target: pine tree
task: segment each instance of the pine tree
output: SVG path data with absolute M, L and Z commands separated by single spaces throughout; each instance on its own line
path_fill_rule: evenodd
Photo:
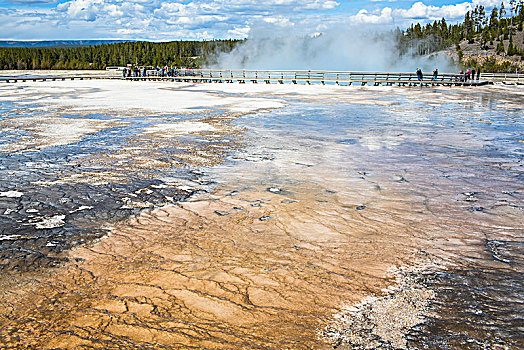
M 501 40 L 497 45 L 496 49 L 496 53 L 500 55 L 500 54 L 504 54 L 505 52 L 504 44 Z
M 464 22 L 464 26 L 466 37 L 466 38 L 470 44 L 474 42 L 474 23 L 471 18 L 469 10 L 465 15 Z
M 490 22 L 489 23 L 490 27 L 498 27 L 498 11 L 497 7 L 494 7 L 492 10 L 490 18 Z
M 508 44 L 507 55 L 510 56 L 517 54 L 513 44 L 513 36 L 510 36 L 509 45 Z

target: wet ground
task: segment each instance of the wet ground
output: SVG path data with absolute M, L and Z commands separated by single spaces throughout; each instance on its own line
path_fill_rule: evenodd
M 101 237 L 116 223 L 147 208 L 177 202 L 186 198 L 206 184 L 200 178 L 195 166 L 213 164 L 234 147 L 235 132 L 230 130 L 224 137 L 216 126 L 228 118 L 218 120 L 211 114 L 198 116 L 199 122 L 192 122 L 190 115 L 123 115 L 116 116 L 108 112 L 75 114 L 34 105 L 19 106 L 9 102 L 2 102 L 0 121 L 0 239 L 0 269 L 27 271 L 59 264 L 68 260 L 63 252 Z M 175 141 L 165 137 L 155 127 L 159 125 L 183 125 L 206 125 L 215 131 L 210 140 L 198 130 L 191 134 L 178 133 Z
M 395 248 L 397 258 L 403 257 L 406 251 L 416 247 L 420 264 L 419 271 L 403 275 L 396 291 L 363 306 L 358 310 L 337 315 L 351 316 L 346 326 L 337 325 L 327 331 L 334 344 L 342 348 L 450 348 L 473 349 L 496 348 L 520 348 L 524 345 L 523 320 L 523 216 L 522 131 L 521 108 L 503 109 L 503 102 L 513 101 L 509 95 L 450 93 L 450 103 L 436 103 L 430 93 L 415 95 L 408 101 L 399 99 L 391 107 L 327 106 L 296 108 L 294 112 L 284 111 L 280 117 L 253 118 L 252 123 L 260 127 L 281 130 L 280 134 L 267 139 L 268 146 L 262 153 L 275 155 L 274 165 L 264 171 L 280 181 L 315 181 L 345 200 L 365 217 L 358 223 L 346 227 L 351 232 L 372 219 L 375 231 L 388 230 L 376 233 Z M 385 255 L 389 254 L 383 242 L 374 242 L 368 249 L 382 249 Z M 424 314 L 423 319 L 406 320 L 411 305 L 413 316 Z M 394 330 L 404 327 L 406 343 Z M 280 148 L 283 139 L 300 140 Z M 424 263 L 432 262 L 437 265 L 425 267 Z M 404 242 L 394 234 L 401 233 Z
M 82 113 L 2 102 L 1 204 L 6 206 L 3 217 L 2 247 L 4 274 L 0 340 L 5 348 L 259 348 L 426 349 L 517 349 L 523 347 L 523 262 L 522 91 L 517 88 L 440 89 L 352 88 L 314 97 L 272 91 L 287 103 L 287 107 L 239 116 L 216 110 L 175 115 L 142 112 L 126 116 L 109 110 Z M 242 96 L 237 91 L 219 92 L 222 87 L 211 85 L 214 93 Z M 66 128 L 71 131 L 65 134 L 53 130 Z

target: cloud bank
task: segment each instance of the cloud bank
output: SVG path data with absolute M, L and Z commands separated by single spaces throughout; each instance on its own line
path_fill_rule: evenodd
M 63 2 L 55 0 L 0 0 L 0 40 L 106 39 L 137 39 L 163 41 L 185 39 L 245 38 L 259 22 L 278 24 L 292 28 L 306 26 L 313 32 L 337 25 L 346 26 L 361 24 L 404 27 L 415 21 L 429 21 L 444 17 L 451 22 L 462 18 L 466 11 L 470 10 L 477 4 L 482 4 L 488 7 L 498 4 L 498 0 L 475 0 L 439 6 L 432 5 L 431 0 L 417 1 L 381 1 L 353 2 L 341 0 L 150 0 L 71 0 Z

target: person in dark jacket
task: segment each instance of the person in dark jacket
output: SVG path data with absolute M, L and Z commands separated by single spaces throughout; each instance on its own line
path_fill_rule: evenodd
M 420 81 L 423 80 L 423 74 L 420 68 L 417 68 L 416 72 L 418 80 Z

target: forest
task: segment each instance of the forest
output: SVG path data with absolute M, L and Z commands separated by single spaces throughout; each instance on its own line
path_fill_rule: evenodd
M 473 67 L 492 72 L 523 71 L 524 63 L 524 0 L 511 0 L 508 10 L 503 3 L 498 7 L 494 7 L 488 14 L 484 6 L 478 5 L 471 11 L 467 12 L 462 23 L 448 24 L 444 18 L 424 25 L 417 23 L 404 30 L 397 28 L 394 32 L 397 43 L 399 56 L 406 55 L 422 56 L 445 50 L 451 51 L 458 55 L 459 63 L 465 67 Z M 125 66 L 129 64 L 152 66 L 171 66 L 193 68 L 203 67 L 221 52 L 229 52 L 246 40 L 178 41 L 156 43 L 150 42 L 128 42 L 76 47 L 14 47 L 0 48 L 0 69 L 6 70 L 15 69 L 29 70 L 44 69 L 104 69 L 109 66 Z
M 97 70 L 112 66 L 124 66 L 131 64 L 154 66 L 171 66 L 193 68 L 201 67 L 206 57 L 212 56 L 219 52 L 229 52 L 242 40 L 214 40 L 212 41 L 177 41 L 156 43 L 150 42 L 130 42 L 96 45 L 91 46 L 31 48 L 25 47 L 0 48 L 0 69 L 8 70 L 15 69 L 27 70 L 50 69 L 62 69 L 66 70 L 73 69 L 92 69 Z
M 484 71 L 495 72 L 508 72 L 523 71 L 524 51 L 524 0 L 511 0 L 509 9 L 505 8 L 504 3 L 487 13 L 485 7 L 478 4 L 473 10 L 466 13 L 463 22 L 455 24 L 448 24 L 444 18 L 422 26 L 418 23 L 411 26 L 405 30 L 396 29 L 396 37 L 400 54 L 427 55 L 443 50 L 451 49 L 457 53 L 460 64 L 464 67 L 480 68 Z

